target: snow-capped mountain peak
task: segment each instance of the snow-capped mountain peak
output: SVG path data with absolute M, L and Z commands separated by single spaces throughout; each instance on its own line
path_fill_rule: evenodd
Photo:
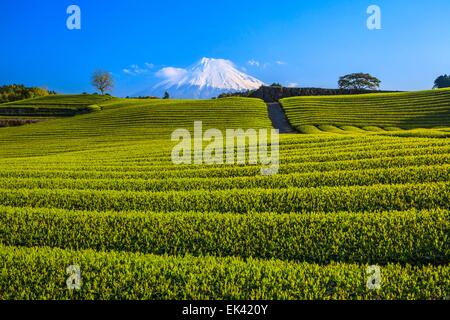
M 234 65 L 230 60 L 203 58 L 200 62 L 193 66 L 187 76 L 182 80 L 186 80 L 189 85 L 199 86 L 200 88 L 211 87 L 220 89 L 233 90 L 240 91 L 238 90 L 258 89 L 263 83 L 255 78 L 248 75 L 236 69 Z
M 168 91 L 172 97 L 179 98 L 210 98 L 225 92 L 233 92 L 257 89 L 265 83 L 238 70 L 232 62 L 228 60 L 222 59 L 202 58 L 199 62 L 186 69 L 172 68 L 164 68 L 158 72 L 159 76 L 164 77 L 165 80 L 156 85 L 152 90 L 152 94 L 159 95 L 161 92 Z

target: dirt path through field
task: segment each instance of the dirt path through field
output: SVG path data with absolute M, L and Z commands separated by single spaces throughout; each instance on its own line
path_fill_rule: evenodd
M 290 124 L 286 116 L 284 111 L 279 103 L 268 103 L 267 106 L 268 106 L 269 116 L 272 121 L 273 126 L 275 129 L 279 129 L 280 134 L 294 133 L 298 133 Z

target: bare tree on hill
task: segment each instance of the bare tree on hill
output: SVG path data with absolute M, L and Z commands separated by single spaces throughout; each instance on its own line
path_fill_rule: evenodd
M 98 70 L 93 73 L 92 78 L 92 84 L 96 89 L 100 91 L 102 95 L 106 92 L 112 90 L 114 86 L 114 80 L 111 73 L 109 72 L 104 71 L 100 70 Z

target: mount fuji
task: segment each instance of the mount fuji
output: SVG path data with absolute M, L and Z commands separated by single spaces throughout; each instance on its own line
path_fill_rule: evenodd
M 184 69 L 169 67 L 161 69 L 156 75 L 165 79 L 150 89 L 140 93 L 140 95 L 152 95 L 161 96 L 166 90 L 172 98 L 193 98 L 198 99 L 215 97 L 222 93 L 243 91 L 257 89 L 263 85 L 263 82 L 238 70 L 232 62 L 228 60 L 222 59 L 202 58 L 199 62 L 188 68 Z

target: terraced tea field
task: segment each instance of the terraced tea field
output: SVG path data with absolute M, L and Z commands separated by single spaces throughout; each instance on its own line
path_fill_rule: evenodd
M 18 118 L 31 117 L 53 117 L 72 116 L 80 114 L 101 110 L 96 104 L 110 100 L 110 97 L 90 95 L 60 96 L 55 95 L 13 102 L 2 104 L 0 104 L 0 114 L 4 119 L 8 117 Z
M 87 95 L 73 95 L 55 96 L 49 96 L 13 102 L 0 104 L 0 127 L 11 127 L 40 122 L 55 118 L 76 116 L 74 115 L 84 114 L 100 110 L 101 109 L 95 104 L 115 99 L 107 96 Z
M 114 99 L 96 103 L 100 108 L 91 113 L 18 127 L 0 129 L 0 299 L 444 299 L 450 296 L 450 145 L 444 128 L 437 130 L 373 132 L 303 134 L 281 135 L 279 175 L 261 176 L 258 165 L 173 165 L 170 153 L 175 143 L 170 140 L 171 132 L 178 128 L 192 129 L 194 121 L 201 120 L 205 128 L 271 128 L 266 105 L 260 100 L 238 98 L 193 101 L 130 100 Z M 450 125 L 445 119 L 405 125 L 399 120 L 381 120 L 364 115 L 331 123 L 335 126 L 398 126 L 402 129 Z M 70 265 L 80 265 L 82 283 L 81 290 L 68 290 L 66 268 Z M 367 288 L 369 264 L 381 267 L 381 287 L 378 291 Z M 292 124 L 302 126 L 307 116 L 294 105 L 289 109 L 283 101 Z M 449 91 L 435 91 L 432 99 L 448 98 Z M 318 116 L 308 123 L 319 125 Z
M 373 94 L 342 96 L 330 96 L 322 97 L 318 96 L 298 97 L 282 99 L 281 103 L 291 123 L 299 132 L 308 133 L 320 133 L 324 132 L 343 133 L 387 132 L 408 129 L 448 127 L 450 122 L 450 89 L 401 93 Z

